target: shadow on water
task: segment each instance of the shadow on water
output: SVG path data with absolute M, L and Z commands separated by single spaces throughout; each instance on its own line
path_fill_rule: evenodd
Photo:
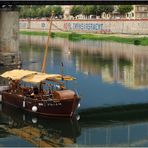
M 101 123 L 105 124 L 111 124 L 114 122 L 112 121 L 119 122 L 117 121 L 124 122 L 133 122 L 144 121 L 148 121 L 148 103 L 145 103 L 141 104 L 137 104 L 121 105 L 106 107 L 91 108 L 87 109 L 83 109 L 79 111 L 79 115 L 81 116 L 81 121 L 80 119 L 81 125 L 88 125 L 88 126 L 97 124 L 97 125 Z
M 48 118 L 34 115 L 22 112 L 23 111 L 13 108 L 12 108 L 8 105 L 4 104 L 0 104 L 2 105 L 2 110 L 0 113 L 0 124 L 2 128 L 0 130 L 2 133 L 1 132 L 0 136 L 4 138 L 8 134 L 12 134 L 26 140 L 35 146 L 44 147 L 44 146 L 49 147 L 54 146 L 59 147 L 64 146 L 68 146 L 72 145 L 76 143 L 76 139 L 80 134 L 81 130 L 79 125 L 78 122 L 75 117 L 71 119 L 70 119 Z
M 148 104 L 134 104 L 132 105 L 116 106 L 100 108 L 94 108 L 82 110 L 78 113 L 81 117 L 79 123 L 81 127 L 81 136 L 78 138 L 82 140 L 81 141 L 80 144 L 84 146 L 110 146 L 128 147 L 131 146 L 148 146 L 148 116 Z

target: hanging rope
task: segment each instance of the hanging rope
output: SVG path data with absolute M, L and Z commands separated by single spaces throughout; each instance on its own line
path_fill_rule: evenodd
M 58 26 L 54 24 L 54 23 L 51 24 L 57 29 L 61 31 L 66 32 L 66 31 L 58 27 L 56 27 Z

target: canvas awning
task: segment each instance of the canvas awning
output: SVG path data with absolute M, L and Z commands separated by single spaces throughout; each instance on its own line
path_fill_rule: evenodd
M 26 77 L 22 79 L 22 81 L 32 83 L 39 83 L 46 80 L 47 79 L 56 79 L 56 78 L 61 76 L 58 74 L 50 74 L 40 73 L 36 73 L 38 74 L 31 75 Z
M 76 78 L 68 75 L 63 75 L 65 76 L 59 75 L 61 76 L 54 78 L 57 80 L 61 80 L 64 79 L 62 80 L 69 81 L 76 80 Z
M 63 76 L 59 74 L 48 74 L 34 71 L 26 70 L 15 69 L 15 70 L 8 71 L 0 75 L 1 76 L 5 78 L 9 78 L 13 80 L 21 80 L 25 82 L 34 83 L 39 83 L 46 80 L 58 80 L 56 81 L 62 80 L 63 77 L 63 80 L 70 81 L 75 79 L 74 77 L 70 76 Z
M 8 71 L 0 75 L 0 76 L 5 78 L 9 78 L 13 80 L 19 80 L 25 77 L 26 76 L 34 74 L 38 73 L 37 72 L 28 70 L 24 70 L 20 69 L 22 70 L 18 69 L 13 70 L 9 71 Z
M 40 73 L 36 73 L 38 74 L 34 74 L 26 77 L 22 79 L 22 81 L 32 83 L 39 83 L 46 80 L 58 80 L 56 81 L 62 80 L 62 75 L 58 74 L 50 74 Z M 70 81 L 76 79 L 76 78 L 69 76 L 63 76 L 63 80 L 68 81 Z

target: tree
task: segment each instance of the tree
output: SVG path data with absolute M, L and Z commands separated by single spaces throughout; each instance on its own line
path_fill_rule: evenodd
M 54 15 L 58 17 L 63 15 L 63 12 L 61 7 L 59 6 L 55 6 L 53 7 Z
M 94 5 L 94 15 L 98 16 L 96 15 L 100 16 L 102 16 L 100 15 L 104 12 L 100 9 L 100 5 Z
M 37 9 L 37 16 L 40 18 L 45 17 L 45 12 L 43 7 L 41 7 Z
M 124 15 L 129 12 L 133 10 L 133 6 L 131 5 L 120 5 L 117 10 L 121 15 Z
M 27 13 L 26 12 L 28 11 L 25 11 L 29 8 L 25 6 L 21 6 L 20 9 L 20 13 L 19 14 L 21 18 L 26 18 L 27 17 Z
M 43 12 L 43 16 L 46 17 L 50 17 L 52 13 L 52 7 L 50 6 L 46 6 L 48 7 L 44 8 Z
M 111 5 L 95 5 L 94 8 L 94 14 L 100 16 L 101 16 L 104 11 L 106 14 L 110 13 L 114 11 L 114 7 Z
M 106 14 L 110 13 L 114 11 L 114 7 L 111 5 L 101 5 L 100 7 Z
M 32 5 L 31 8 L 31 17 L 33 18 L 35 18 L 39 15 L 37 15 L 37 10 L 38 6 L 34 5 Z
M 20 13 L 19 14 L 20 18 L 26 18 L 24 9 L 22 8 L 20 8 Z
M 92 5 L 85 5 L 83 6 L 82 7 L 82 14 L 86 15 L 87 16 L 91 15 L 92 13 L 93 15 L 94 9 L 93 10 L 94 6 Z
M 37 16 L 37 10 L 36 9 L 32 9 L 31 12 L 31 16 L 32 18 L 36 18 Z
M 82 11 L 81 6 L 73 6 L 71 10 L 70 11 L 70 15 L 74 16 L 74 17 L 82 13 Z
M 34 7 L 30 6 L 22 6 L 24 7 L 20 7 L 20 17 L 23 18 L 35 18 L 36 16 L 36 11 L 35 13 L 36 9 Z
M 31 8 L 27 8 L 26 11 L 27 11 L 26 14 L 26 18 L 31 18 L 32 16 L 31 17 L 32 13 Z
M 59 17 L 59 16 L 63 15 L 62 8 L 59 6 L 44 6 L 36 5 L 33 5 L 29 6 L 24 6 L 20 8 L 20 18 L 38 18 L 36 17 L 40 18 L 45 17 L 50 17 L 52 12 L 53 11 L 54 11 L 54 15 Z

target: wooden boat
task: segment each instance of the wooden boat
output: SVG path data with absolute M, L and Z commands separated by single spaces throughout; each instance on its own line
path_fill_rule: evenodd
M 6 103 L 29 112 L 49 116 L 71 117 L 73 116 L 76 110 L 79 105 L 80 98 L 77 93 L 73 91 L 66 88 L 65 89 L 64 81 L 76 79 L 71 76 L 64 76 L 63 74 L 63 70 L 62 70 L 61 74 L 49 74 L 45 73 L 46 62 L 48 50 L 51 28 L 53 13 L 52 15 L 49 27 L 48 38 L 47 40 L 45 52 L 43 60 L 42 68 L 41 72 L 20 69 L 16 69 L 3 73 L 1 76 L 8 79 L 9 81 L 9 86 L 4 89 L 1 94 L 0 99 L 4 103 Z M 31 87 L 28 87 L 28 83 L 32 84 Z M 57 86 L 59 87 L 54 87 Z
M 66 80 L 74 80 L 74 78 L 70 76 L 63 76 L 59 74 L 48 74 L 34 71 L 26 70 L 22 70 L 16 69 L 14 70 L 8 71 L 2 74 L 1 76 L 9 79 L 9 86 L 5 88 L 6 89 L 1 92 L 2 99 L 2 103 L 6 103 L 18 108 L 22 109 L 26 111 L 35 113 L 48 116 L 55 116 L 72 117 L 76 110 L 78 106 L 80 99 L 80 98 L 77 93 L 73 91 L 66 88 L 65 88 L 64 84 L 60 79 L 65 81 Z M 29 84 L 32 84 L 30 88 Z

